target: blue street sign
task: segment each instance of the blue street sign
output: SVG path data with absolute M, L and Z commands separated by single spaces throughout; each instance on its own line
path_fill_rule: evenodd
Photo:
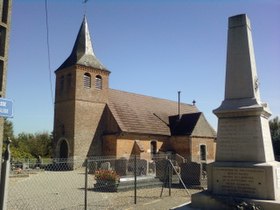
M 9 118 L 13 117 L 13 101 L 8 99 L 2 98 L 0 98 L 0 117 L 5 117 Z

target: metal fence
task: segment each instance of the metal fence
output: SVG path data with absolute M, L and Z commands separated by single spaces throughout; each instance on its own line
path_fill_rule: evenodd
M 9 183 L 8 201 L 7 208 L 13 210 L 22 209 L 125 209 L 129 208 L 142 209 L 167 209 L 181 204 L 190 200 L 191 194 L 201 191 L 206 185 L 207 176 L 202 165 L 195 163 L 189 163 L 182 159 L 180 161 L 177 156 L 161 155 L 157 155 L 150 161 L 145 160 L 135 156 L 128 158 L 117 159 L 113 157 L 93 157 L 86 160 L 53 160 L 44 160 L 12 161 Z M 80 167 L 73 169 L 74 166 L 80 165 Z

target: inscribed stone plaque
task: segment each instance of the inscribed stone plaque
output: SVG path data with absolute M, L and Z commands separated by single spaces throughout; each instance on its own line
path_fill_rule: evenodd
M 237 196 L 243 196 L 253 198 L 261 198 L 265 194 L 266 194 L 265 171 L 264 169 L 254 168 L 247 168 L 225 167 L 216 167 L 213 171 L 213 177 L 215 177 L 214 182 L 213 191 L 215 194 L 219 194 Z
M 260 127 L 260 121 L 259 117 L 252 116 L 254 117 L 243 117 L 231 119 L 219 119 L 218 137 L 217 152 L 217 156 L 216 161 L 239 161 L 246 162 L 244 161 L 257 162 L 262 162 L 266 160 L 264 160 L 263 139 L 263 134 Z M 250 148 L 250 150 L 247 149 Z

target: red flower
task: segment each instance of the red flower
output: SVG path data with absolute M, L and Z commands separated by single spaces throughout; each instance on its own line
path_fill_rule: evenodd
M 97 170 L 95 173 L 95 179 L 98 180 L 114 181 L 118 181 L 120 180 L 120 176 L 115 172 L 117 171 L 111 170 Z

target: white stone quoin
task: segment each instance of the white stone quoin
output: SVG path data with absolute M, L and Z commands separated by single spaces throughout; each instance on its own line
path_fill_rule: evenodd
M 207 172 L 208 178 L 208 191 L 192 195 L 192 207 L 203 209 L 224 209 L 233 204 L 232 199 L 254 203 L 260 206 L 264 209 L 280 209 L 280 163 L 275 161 L 270 132 L 268 119 L 271 114 L 266 103 L 261 102 L 259 87 L 259 80 L 257 74 L 251 31 L 251 25 L 247 15 L 241 14 L 229 18 L 228 27 L 227 59 L 226 68 L 225 96 L 221 106 L 213 111 L 218 118 L 218 126 L 216 156 L 215 162 L 209 165 Z

